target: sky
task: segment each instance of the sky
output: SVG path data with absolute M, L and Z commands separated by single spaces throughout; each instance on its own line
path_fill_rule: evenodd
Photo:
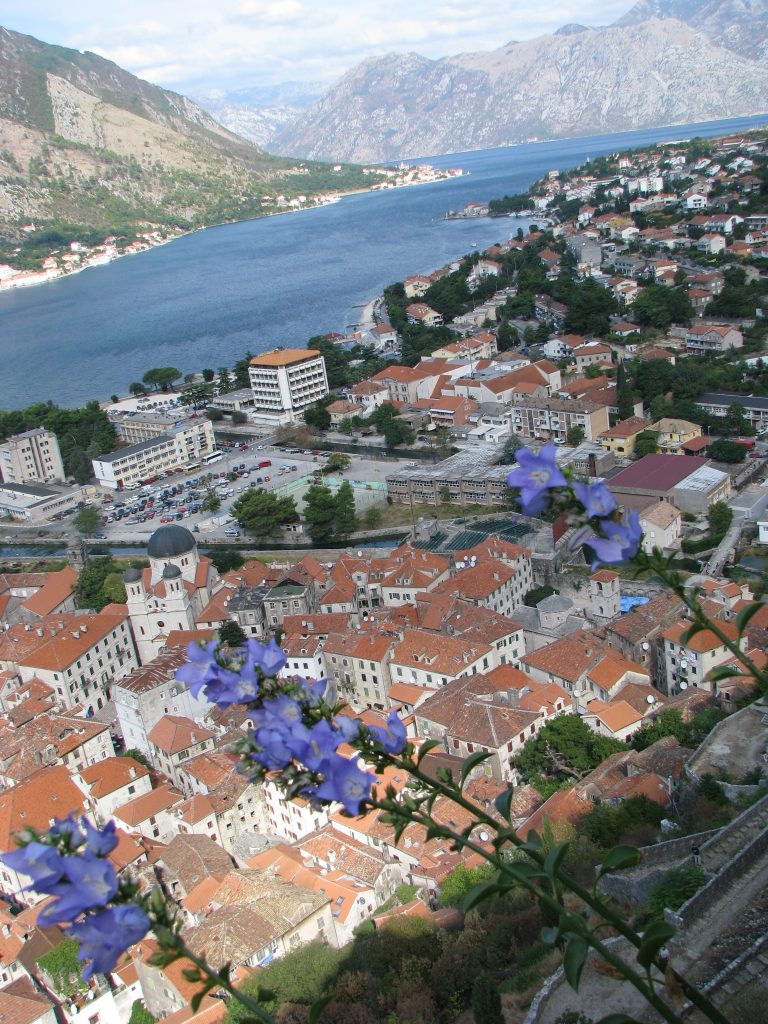
M 36 36 L 43 41 L 97 53 L 155 84 L 193 95 L 294 81 L 330 84 L 359 61 L 393 51 L 413 51 L 433 59 L 459 52 L 493 49 L 513 40 L 530 38 L 574 22 L 589 25 L 607 25 L 631 8 L 633 0 L 555 0 L 550 5 L 531 0 L 484 0 L 480 3 L 463 0 L 194 0 L 131 0 L 130 4 L 104 0 L 3 0 L 0 19 L 6 28 Z

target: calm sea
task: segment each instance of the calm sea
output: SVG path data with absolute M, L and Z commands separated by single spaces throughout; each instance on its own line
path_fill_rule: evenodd
M 572 167 L 591 157 L 629 147 L 699 135 L 711 136 L 765 123 L 764 116 L 517 146 L 429 159 L 434 165 L 464 167 L 470 175 L 444 183 L 347 197 L 332 206 L 199 231 L 164 246 L 49 284 L 0 295 L 1 408 L 15 408 L 46 398 L 69 406 L 123 391 L 149 367 L 174 364 L 183 372 L 233 363 L 249 349 L 256 353 L 278 345 L 302 345 L 311 335 L 344 328 L 357 321 L 361 305 L 381 291 L 382 287 L 411 273 L 427 272 L 472 249 L 506 239 L 519 226 L 513 221 L 443 221 L 445 210 L 523 190 L 550 169 Z

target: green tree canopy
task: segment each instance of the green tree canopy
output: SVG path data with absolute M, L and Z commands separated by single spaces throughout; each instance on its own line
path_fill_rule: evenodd
M 304 421 L 309 428 L 318 431 L 327 431 L 331 426 L 331 417 L 326 407 L 326 403 L 320 401 L 306 407 L 303 412 L 303 417 Z
M 714 536 L 721 536 L 725 534 L 730 527 L 733 520 L 733 510 L 726 501 L 718 501 L 710 505 L 707 513 L 709 530 L 710 534 Z
M 304 496 L 304 511 L 303 516 L 307 531 L 315 544 L 322 545 L 335 539 L 337 507 L 335 497 L 328 486 L 316 484 L 309 487 Z
M 352 488 L 348 481 L 344 481 L 335 495 L 335 532 L 339 538 L 345 539 L 355 531 L 357 525 L 355 500 Z
M 655 454 L 658 450 L 658 442 L 659 432 L 651 430 L 645 430 L 640 432 L 637 436 L 635 444 L 635 457 L 639 459 L 649 454 Z
M 629 381 L 624 361 L 618 363 L 617 376 L 617 402 L 619 419 L 624 420 L 630 418 L 634 413 L 634 397 L 630 381 Z
M 221 506 L 221 497 L 213 490 L 208 488 L 202 500 L 202 510 L 213 513 L 218 512 Z
M 519 435 L 512 433 L 503 446 L 498 459 L 498 464 L 511 465 L 517 463 L 516 454 L 521 448 L 525 447 L 525 442 Z
M 748 451 L 745 445 L 737 443 L 726 438 L 719 438 L 711 443 L 707 449 L 707 454 L 714 460 L 725 463 L 734 464 L 743 462 L 747 457 Z
M 94 504 L 86 504 L 83 508 L 78 511 L 73 520 L 73 524 L 76 530 L 83 536 L 93 536 L 102 525 L 102 518 L 100 510 Z
M 572 714 L 561 715 L 544 725 L 535 738 L 528 741 L 518 755 L 515 762 L 523 777 L 528 781 L 539 775 L 547 775 L 564 781 L 576 779 L 596 767 L 611 753 L 627 749 L 625 744 L 612 738 L 600 736 L 577 716 Z
M 222 643 L 226 643 L 231 647 L 240 647 L 245 643 L 246 635 L 242 628 L 237 621 L 229 619 L 219 628 L 218 635 Z
M 143 383 L 154 387 L 159 390 L 167 391 L 181 375 L 181 371 L 175 367 L 169 366 L 151 368 L 145 372 L 142 379 Z
M 81 570 L 75 588 L 75 594 L 79 608 L 99 611 L 107 604 L 115 600 L 117 595 L 118 601 L 125 601 L 125 591 L 120 592 L 114 579 L 116 575 L 122 583 L 122 576 L 118 566 L 111 556 L 91 558 Z
M 465 898 L 474 887 L 482 882 L 490 879 L 493 875 L 493 868 L 489 865 L 480 865 L 476 867 L 470 867 L 460 864 L 447 875 L 440 888 L 440 902 L 443 907 L 460 907 Z
M 276 532 L 282 525 L 296 521 L 298 517 L 294 499 L 290 497 L 279 497 L 273 492 L 258 488 L 250 488 L 233 503 L 232 513 L 241 526 L 250 534 L 258 539 L 265 539 Z
M 472 989 L 472 1008 L 475 1024 L 505 1024 L 505 1018 L 502 1012 L 501 999 L 497 985 L 489 973 L 482 971 L 475 976 Z

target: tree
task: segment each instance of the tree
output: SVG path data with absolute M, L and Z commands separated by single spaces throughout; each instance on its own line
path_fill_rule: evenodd
M 414 431 L 408 423 L 401 419 L 394 417 L 385 421 L 382 427 L 382 432 L 385 440 L 385 444 L 388 450 L 404 444 L 412 444 L 415 439 Z
M 75 588 L 76 599 L 79 607 L 91 609 L 98 612 L 114 598 L 105 590 L 105 585 L 108 578 L 114 575 L 120 575 L 118 566 L 110 556 L 91 559 L 80 571 Z M 121 598 L 125 599 L 124 590 Z
M 525 442 L 518 434 L 512 433 L 505 443 L 497 462 L 503 465 L 511 465 L 517 463 L 516 454 L 521 448 L 525 447 Z
M 718 501 L 710 505 L 708 511 L 708 523 L 709 531 L 712 536 L 721 536 L 725 534 L 730 527 L 733 520 L 733 511 L 729 505 L 724 501 Z
M 331 426 L 331 417 L 324 403 L 321 401 L 312 404 L 305 409 L 303 413 L 303 419 L 307 426 L 316 431 L 327 431 Z
M 505 1024 L 505 1018 L 502 1013 L 500 996 L 498 988 L 490 975 L 483 971 L 476 975 L 472 989 L 472 1008 L 475 1024 Z
M 246 642 L 246 635 L 237 621 L 229 619 L 219 629 L 218 633 L 220 641 L 231 647 L 240 647 Z
M 337 491 L 335 498 L 335 532 L 340 538 L 345 539 L 356 530 L 356 508 L 354 494 L 349 481 L 344 481 Z
M 636 438 L 634 455 L 638 459 L 650 454 L 655 454 L 658 450 L 658 432 L 650 430 L 644 430 L 639 433 Z
M 127 596 L 122 573 L 115 571 L 107 575 L 102 586 L 102 594 L 107 603 L 112 603 L 121 604 L 125 603 Z
M 211 368 L 204 368 L 202 371 L 202 376 L 204 381 L 208 383 L 212 382 L 215 377 L 215 371 Z
M 488 865 L 481 865 L 477 867 L 470 867 L 460 864 L 447 875 L 440 888 L 440 904 L 444 907 L 460 906 L 470 891 L 477 885 L 491 878 L 493 874 L 492 868 Z
M 630 418 L 634 413 L 634 397 L 631 385 L 628 379 L 624 361 L 620 361 L 618 366 L 617 373 L 617 402 L 619 419 L 624 420 Z
M 211 560 L 220 574 L 239 569 L 243 566 L 245 560 L 241 553 L 236 549 L 225 547 L 217 547 L 204 553 L 211 559 Z
M 154 387 L 159 390 L 168 391 L 171 387 L 174 381 L 178 379 L 181 375 L 181 371 L 175 367 L 169 366 L 152 368 L 145 372 L 142 379 L 143 383 Z
M 147 391 L 146 385 L 140 382 L 132 382 L 129 386 L 129 391 L 131 395 L 137 396 L 142 395 L 146 395 Z
M 215 513 L 221 508 L 221 499 L 215 491 L 208 489 L 202 500 L 202 509 L 208 512 Z
M 314 543 L 320 545 L 326 544 L 334 539 L 337 509 L 336 500 L 330 489 L 324 485 L 316 484 L 309 487 L 304 496 L 304 519 L 307 530 Z
M 547 775 L 563 781 L 578 779 L 601 763 L 611 753 L 627 749 L 625 744 L 611 738 L 598 735 L 576 715 L 564 714 L 544 725 L 536 737 L 528 741 L 516 758 L 516 765 L 527 781 L 538 775 Z
M 153 767 L 151 763 L 143 752 L 135 748 L 127 749 L 122 756 L 131 758 L 140 764 L 149 769 Z
M 232 513 L 243 528 L 257 539 L 265 539 L 274 533 L 284 524 L 297 521 L 298 516 L 294 499 L 290 497 L 280 498 L 273 492 L 258 488 L 250 488 L 235 501 L 232 507 Z
M 367 528 L 371 529 L 375 529 L 380 526 L 382 519 L 382 512 L 377 506 L 370 506 L 366 511 L 364 515 L 364 521 Z
M 324 468 L 326 472 L 343 472 L 348 469 L 351 463 L 351 456 L 342 452 L 334 452 L 327 461 Z
M 497 347 L 500 352 L 507 351 L 515 347 L 519 344 L 519 332 L 515 327 L 504 321 L 499 327 L 497 333 Z
M 128 1024 L 155 1024 L 156 1019 L 144 1006 L 141 1000 L 135 1000 L 132 1006 L 131 1012 Z
M 219 422 L 223 420 L 224 414 L 222 410 L 213 406 L 209 406 L 205 411 L 206 417 L 212 422 Z
M 83 508 L 78 511 L 73 520 L 73 524 L 75 528 L 81 536 L 93 536 L 102 524 L 102 518 L 99 510 L 94 504 L 86 504 Z
M 580 426 L 576 425 L 568 429 L 566 436 L 566 440 L 569 445 L 575 447 L 583 441 L 585 436 L 585 430 Z
M 233 424 L 242 424 L 246 423 L 248 418 L 246 413 L 241 410 L 234 410 L 231 415 L 231 419 Z
M 713 459 L 720 462 L 734 464 L 743 462 L 746 458 L 748 453 L 746 446 L 725 438 L 719 438 L 711 443 L 707 449 L 707 454 Z
M 643 750 L 657 741 L 667 736 L 673 736 L 681 743 L 685 741 L 688 731 L 681 714 L 677 709 L 665 708 L 653 720 L 642 725 L 635 733 L 632 739 L 631 746 L 636 750 Z

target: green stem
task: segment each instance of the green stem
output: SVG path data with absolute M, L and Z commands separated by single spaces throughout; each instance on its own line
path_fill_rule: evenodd
M 739 646 L 739 644 L 726 635 L 717 622 L 709 618 L 704 611 L 699 601 L 693 596 L 689 595 L 677 574 L 670 574 L 665 565 L 651 557 L 647 559 L 648 567 L 652 569 L 683 602 L 693 614 L 694 618 L 697 623 L 713 633 L 747 670 L 764 689 L 768 691 L 768 678 Z
M 227 977 L 210 967 L 205 960 L 192 952 L 186 945 L 183 940 L 179 938 L 179 957 L 188 959 L 204 974 L 214 983 L 225 990 L 258 1018 L 264 1024 L 275 1024 L 275 1019 L 261 1007 L 258 1001 L 254 1000 L 249 996 L 236 989 Z
M 456 784 L 450 785 L 426 775 L 411 758 L 401 759 L 389 756 L 385 758 L 387 762 L 406 771 L 419 780 L 430 790 L 437 791 L 468 811 L 479 824 L 484 823 L 502 839 L 519 848 L 525 845 L 513 830 L 502 829 L 497 820 L 466 798 Z M 594 894 L 569 877 L 558 870 L 557 875 L 560 882 L 636 948 L 640 948 L 643 939 L 627 925 L 618 915 L 613 912 Z M 688 999 L 715 1024 L 730 1024 L 727 1020 L 707 997 L 702 994 L 673 968 L 673 973 Z M 447 838 L 476 852 L 486 860 L 496 864 L 503 870 L 503 862 L 499 862 L 484 848 L 442 826 L 438 826 Z M 525 850 L 526 854 L 539 865 L 543 867 L 545 856 L 537 851 Z M 435 827 L 435 823 L 426 815 L 426 823 Z M 557 902 L 556 913 L 562 909 Z M 593 947 L 597 948 L 593 941 L 589 940 Z

